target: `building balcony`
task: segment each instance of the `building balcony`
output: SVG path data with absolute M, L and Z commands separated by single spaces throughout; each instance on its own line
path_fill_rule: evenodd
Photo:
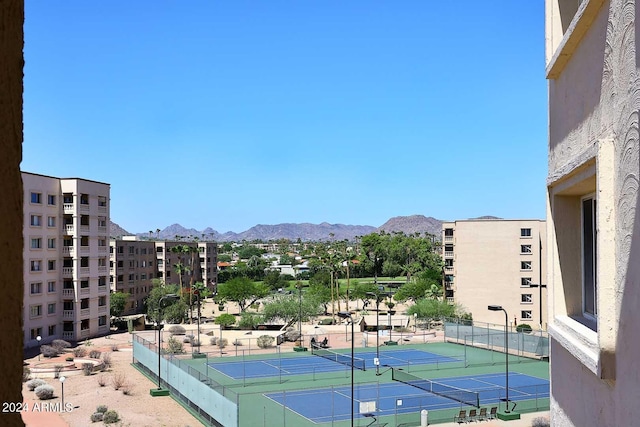
M 90 267 L 80 267 L 80 275 L 84 276 L 88 276 L 90 273 Z
M 75 341 L 75 336 L 74 332 L 67 331 L 63 331 L 63 333 L 62 337 L 64 340 L 71 341 Z
M 98 272 L 101 273 L 107 273 L 108 269 L 106 266 L 99 266 L 98 268 Z
M 90 330 L 88 329 L 84 329 L 86 330 L 81 330 L 80 334 L 80 338 L 83 339 L 89 338 L 90 334 Z
M 453 271 L 453 266 L 445 266 L 444 269 L 445 267 L 445 271 Z
M 99 333 L 104 333 L 108 331 L 109 329 L 109 325 L 102 325 L 101 327 L 100 325 L 98 329 Z
M 84 309 L 82 309 L 80 310 L 80 314 L 81 318 L 85 318 L 90 316 L 90 309 L 88 308 Z
M 63 319 L 73 319 L 74 317 L 74 310 L 63 310 Z
M 82 295 L 86 295 L 90 293 L 90 288 L 88 287 L 84 287 L 86 288 L 80 288 L 80 294 Z
M 105 226 L 98 226 L 98 232 L 102 233 L 106 233 L 107 231 L 107 227 Z
M 91 205 L 87 204 L 80 203 L 79 206 L 79 211 L 82 212 L 89 212 L 90 210 L 90 206 Z
M 72 300 L 75 296 L 75 289 L 71 288 L 67 289 L 63 289 L 62 291 L 62 294 L 63 298 L 67 299 L 71 298 Z
M 445 289 L 448 290 L 453 290 L 454 286 L 453 287 L 453 282 L 446 282 L 445 285 Z
M 444 236 L 444 241 L 447 242 L 453 242 L 454 239 L 453 236 Z
M 107 306 L 100 306 L 98 307 L 98 311 L 99 313 L 103 313 L 107 312 Z
M 73 277 L 73 267 L 63 267 L 62 270 L 63 278 L 69 278 Z
M 75 230 L 75 228 L 73 224 L 66 224 L 64 225 L 63 226 L 63 232 L 64 232 L 68 235 L 73 235 Z
M 63 246 L 62 251 L 64 256 L 65 255 L 71 255 L 71 253 L 74 247 L 72 246 Z
M 100 212 L 107 212 L 107 207 L 105 206 L 101 206 L 99 205 L 97 209 L 99 213 Z
M 450 304 L 454 304 L 455 302 L 454 297 L 446 297 L 446 301 Z
M 107 253 L 107 246 L 98 246 L 98 252 L 101 253 Z
M 106 293 L 108 291 L 108 287 L 105 283 L 105 285 L 99 285 L 98 288 L 99 293 Z
M 80 253 L 83 254 L 89 254 L 90 252 L 90 246 L 80 246 Z
M 74 212 L 74 204 L 72 203 L 64 203 L 63 206 L 63 210 L 64 214 L 73 214 Z
M 451 257 L 451 259 L 454 255 L 454 252 L 452 251 L 445 251 L 444 254 L 445 257 Z

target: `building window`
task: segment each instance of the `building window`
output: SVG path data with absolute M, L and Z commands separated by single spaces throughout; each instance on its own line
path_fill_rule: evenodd
M 521 294 L 521 303 L 532 303 L 532 294 Z
M 30 292 L 32 295 L 35 294 L 41 294 L 42 292 L 42 283 L 40 282 L 35 282 L 30 284 Z
M 106 306 L 106 296 L 99 296 L 98 301 L 98 305 L 99 307 Z
M 42 270 L 42 261 L 40 260 L 31 260 L 30 263 L 30 271 L 35 272 L 43 271 Z
M 52 293 L 56 292 L 56 282 L 54 281 L 49 281 L 48 283 L 47 292 Z
M 98 196 L 98 206 L 102 207 L 106 207 L 107 205 L 107 198 L 104 196 Z
M 131 255 L 132 254 L 134 254 L 134 249 L 136 249 L 132 246 L 131 245 L 128 249 L 128 253 Z
M 85 205 L 89 205 L 89 195 L 87 194 L 81 194 L 80 197 L 80 204 Z
M 107 225 L 106 218 L 104 217 L 98 217 L 98 226 L 101 227 L 106 227 Z
M 531 320 L 532 318 L 532 311 L 530 310 L 522 310 L 521 313 L 521 319 L 526 320 Z
M 87 298 L 81 300 L 80 308 L 83 309 L 89 309 L 90 305 L 89 304 L 89 299 Z
M 107 322 L 106 316 L 103 315 L 98 317 L 98 326 L 104 326 L 108 323 Z
M 530 261 L 521 261 L 521 270 L 532 270 L 532 262 Z
M 531 284 L 532 278 L 530 277 L 522 277 L 521 280 L 521 286 L 525 287 L 529 287 Z
M 47 241 L 47 245 L 48 249 L 55 249 L 56 247 L 56 239 L 54 238 L 48 238 Z
M 163 253 L 163 247 L 160 247 L 160 246 L 156 248 L 156 252 L 159 253 Z
M 56 260 L 48 260 L 47 264 L 48 268 L 48 271 L 55 271 L 56 269 Z
M 48 303 L 48 313 L 49 315 L 57 313 L 56 312 L 56 303 Z
M 48 336 L 55 336 L 56 334 L 56 325 L 52 325 L 48 326 Z
M 531 237 L 531 228 L 521 228 L 521 237 Z
M 448 237 L 453 237 L 454 233 L 454 230 L 451 228 L 446 228 L 444 231 L 444 235 Z
M 30 316 L 31 318 L 38 317 L 42 316 L 42 305 L 33 305 L 31 306 L 30 307 Z
M 82 330 L 89 330 L 90 326 L 90 322 L 89 319 L 84 319 L 80 321 L 82 322 L 81 323 L 80 328 Z
M 40 249 L 42 246 L 42 239 L 40 238 L 31 238 L 31 243 L 30 245 L 31 249 Z
M 36 340 L 38 336 L 42 337 L 42 328 L 34 328 L 30 329 L 30 337 L 32 340 Z
M 597 241 L 596 218 L 596 200 L 592 195 L 582 199 L 582 264 L 583 278 L 582 282 L 583 292 L 583 313 L 595 319 L 597 315 Z
M 33 226 L 41 226 L 42 224 L 42 216 L 40 215 L 31 215 L 30 218 L 30 225 Z
M 134 274 L 132 273 L 128 275 L 128 279 L 129 281 L 133 281 L 134 279 Z
M 50 227 L 55 227 L 56 225 L 56 218 L 52 216 L 48 216 L 47 219 L 47 226 Z
M 31 192 L 31 203 L 36 204 L 41 204 L 41 200 L 42 194 L 40 193 L 35 192 Z
M 56 196 L 54 195 L 48 195 L 47 201 L 48 199 L 48 205 L 53 206 L 57 205 L 56 204 Z
M 81 288 L 84 289 L 89 288 L 89 280 L 83 279 L 85 280 L 81 280 L 80 285 Z
M 521 245 L 521 253 L 524 254 L 528 254 L 532 253 L 532 245 Z
M 117 249 L 117 253 L 119 254 L 123 254 L 124 252 L 124 247 L 122 246 L 118 246 Z

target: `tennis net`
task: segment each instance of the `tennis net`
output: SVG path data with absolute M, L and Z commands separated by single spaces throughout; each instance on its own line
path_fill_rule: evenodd
M 352 360 L 355 368 L 365 371 L 366 369 L 366 363 L 365 359 L 354 357 L 352 359 L 351 355 L 347 354 L 338 353 L 327 349 L 312 349 L 312 354 L 322 357 L 329 360 L 349 366 L 351 366 Z
M 457 401 L 466 404 L 470 406 L 479 407 L 480 405 L 479 393 L 439 383 L 428 379 L 424 379 L 396 369 L 392 369 L 392 379 L 421 389 L 437 395 Z

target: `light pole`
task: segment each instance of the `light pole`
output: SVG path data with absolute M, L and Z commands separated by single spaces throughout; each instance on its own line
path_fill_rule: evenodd
M 38 361 L 40 361 L 41 354 L 41 350 L 40 343 L 42 339 L 42 338 L 39 334 L 36 338 L 36 339 L 38 343 Z
M 539 324 L 541 332 L 543 328 L 543 317 L 542 310 L 543 306 L 542 301 L 542 289 L 547 287 L 547 285 L 542 284 L 542 245 L 540 235 L 539 238 L 539 284 L 533 284 L 529 283 L 529 288 L 539 288 Z
M 197 297 L 197 350 L 198 356 L 200 353 L 200 318 L 201 314 L 200 305 L 200 291 L 201 290 L 197 289 L 193 292 Z
M 168 299 L 174 301 L 180 298 L 175 294 L 168 294 L 161 297 L 158 302 L 158 315 L 157 319 L 158 337 L 158 385 L 157 389 L 151 389 L 149 393 L 153 396 L 159 396 L 168 395 L 168 390 L 163 390 L 161 387 L 161 331 L 163 326 L 161 322 L 162 320 L 163 305 L 163 301 Z
M 503 311 L 505 315 L 505 330 L 504 334 L 505 346 L 505 357 L 506 389 L 506 408 L 505 413 L 510 413 L 509 406 L 509 377 L 508 358 L 509 354 L 508 337 L 508 327 L 509 321 L 507 312 L 502 306 L 498 305 L 489 305 L 487 310 L 494 311 Z
M 376 360 L 374 364 L 376 365 L 376 375 L 380 376 L 379 369 L 379 315 L 379 311 L 380 295 L 376 293 L 372 292 L 367 292 L 366 295 L 376 298 Z
M 351 343 L 351 426 L 354 427 L 354 352 L 355 348 L 354 331 L 354 324 L 352 316 L 350 312 L 344 312 L 342 311 L 337 313 L 338 317 L 345 319 L 349 319 L 351 323 L 351 332 L 352 336 Z
M 297 284 L 299 301 L 299 341 L 300 347 L 304 347 L 303 343 L 302 330 L 302 283 L 298 280 Z
M 64 411 L 64 383 L 66 379 L 66 377 L 64 376 L 58 377 L 61 384 L 61 399 L 63 411 Z

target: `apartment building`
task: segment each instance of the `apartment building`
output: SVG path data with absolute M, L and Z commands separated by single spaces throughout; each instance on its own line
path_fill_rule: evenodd
M 24 269 L 24 347 L 32 347 L 60 338 L 70 341 L 77 341 L 109 332 L 109 289 L 107 285 L 108 270 L 109 208 L 110 184 L 76 178 L 59 178 L 30 173 L 22 172 L 24 199 L 24 218 L 23 231 L 25 244 L 23 249 Z
M 123 315 L 142 313 L 144 308 L 144 302 L 152 288 L 152 281 L 158 274 L 155 245 L 153 241 L 145 240 L 138 240 L 136 236 L 127 236 L 122 239 L 110 239 L 110 287 L 112 292 L 119 292 L 128 293 L 129 297 L 124 310 Z
M 186 267 L 182 274 L 182 282 L 185 287 L 189 286 L 193 275 L 193 282 L 204 282 L 210 289 L 214 290 L 217 282 L 217 245 L 213 242 L 181 241 L 155 241 L 156 259 L 158 268 L 157 277 L 163 280 L 167 283 L 180 283 L 180 278 L 175 268 L 176 264 L 180 263 Z
M 640 215 L 639 183 L 640 171 L 640 140 L 638 126 L 640 103 L 639 59 L 640 2 L 632 0 L 586 0 L 580 1 L 546 0 L 546 73 L 548 80 L 549 117 L 547 222 L 550 302 L 551 420 L 553 426 L 637 426 L 640 415 L 638 400 L 640 386 L 640 310 Z
M 542 249 L 546 246 L 545 221 L 536 220 L 472 219 L 442 223 L 442 254 L 444 262 L 444 289 L 447 300 L 461 305 L 472 314 L 474 321 L 504 324 L 504 316 L 502 312 L 492 312 L 487 310 L 487 305 L 502 305 L 508 312 L 511 325 L 528 324 L 533 328 L 546 328 L 547 323 L 546 296 L 546 284 L 540 282 L 546 273 L 546 257 Z

